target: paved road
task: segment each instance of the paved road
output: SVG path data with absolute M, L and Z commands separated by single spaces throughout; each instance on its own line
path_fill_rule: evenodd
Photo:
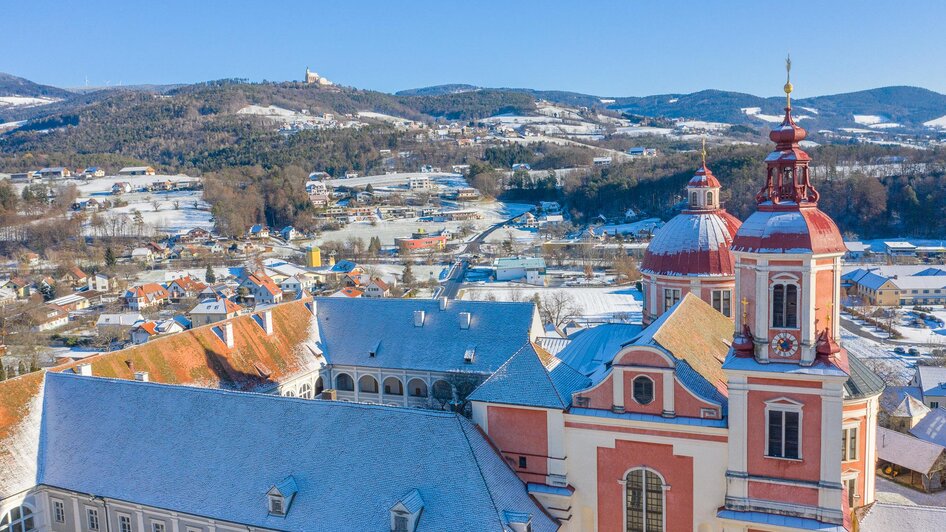
M 434 298 L 444 297 L 455 300 L 470 265 L 468 259 L 459 259 L 450 270 L 450 274 L 440 290 L 436 290 L 434 294 Z M 460 255 L 478 253 L 481 245 L 491 233 L 511 222 L 515 217 L 494 224 L 469 241 L 465 245 L 460 251 Z

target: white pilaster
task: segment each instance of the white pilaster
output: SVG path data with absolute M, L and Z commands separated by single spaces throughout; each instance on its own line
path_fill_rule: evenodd
M 620 367 L 613 367 L 612 372 L 613 373 L 612 380 L 613 393 L 612 394 L 613 409 L 616 411 L 623 412 L 625 407 L 624 400 L 624 370 Z

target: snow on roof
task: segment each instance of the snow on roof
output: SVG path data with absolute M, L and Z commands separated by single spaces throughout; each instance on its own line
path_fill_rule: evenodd
M 765 209 L 757 210 L 744 222 L 735 236 L 732 249 L 736 251 L 774 253 L 830 253 L 845 252 L 846 248 L 836 225 L 830 217 L 815 207 L 794 208 L 790 205 L 777 209 L 770 205 L 765 205 Z
M 471 394 L 469 400 L 474 401 L 508 404 L 565 410 L 571 405 L 572 393 L 590 386 L 592 381 L 560 360 L 531 343 L 525 345 L 511 357 Z
M 101 314 L 96 321 L 96 326 L 111 325 L 126 326 L 130 326 L 139 321 L 144 319 L 140 313 L 134 312 L 126 312 L 128 313 Z
M 641 267 L 641 271 L 662 275 L 715 275 L 730 276 L 734 275 L 734 260 L 729 248 L 740 225 L 739 220 L 722 210 L 708 212 L 684 212 L 674 217 L 656 232 L 646 250 Z
M 907 250 L 913 250 L 917 247 L 909 242 L 903 241 L 884 241 L 883 243 L 888 249 Z
M 580 330 L 570 335 L 570 342 L 556 355 L 563 361 L 585 375 L 592 375 L 602 366 L 611 361 L 623 345 L 631 341 L 641 333 L 641 325 L 635 324 L 612 323 L 600 325 Z
M 863 362 L 855 356 L 847 356 L 849 377 L 844 386 L 844 395 L 845 399 L 855 399 L 874 396 L 882 393 L 885 387 L 884 381 L 879 377 Z
M 916 368 L 918 380 L 923 396 L 946 396 L 946 367 L 929 366 L 921 365 Z
M 931 410 L 927 409 L 927 414 L 921 419 L 919 423 L 909 431 L 912 435 L 923 440 L 942 446 L 946 447 L 946 410 L 938 408 Z M 909 396 L 905 401 L 912 399 Z
M 862 242 L 854 241 L 845 241 L 844 244 L 848 252 L 864 252 L 870 249 L 870 245 L 866 244 Z
M 694 294 L 688 293 L 674 306 L 646 328 L 629 345 L 656 345 L 661 347 L 677 360 L 687 362 L 677 365 L 677 375 L 691 390 L 709 400 L 726 404 L 725 398 L 727 378 L 721 366 L 729 350 L 729 340 L 732 336 L 733 322 Z
M 903 434 L 883 427 L 877 427 L 877 455 L 880 459 L 923 474 L 929 473 L 945 450 L 943 446 L 928 442 L 910 435 Z
M 330 364 L 433 371 L 463 370 L 491 374 L 531 339 L 531 332 L 541 330 L 533 303 L 518 303 L 453 300 L 448 302 L 445 310 L 440 310 L 437 300 L 372 298 L 341 298 L 321 297 L 315 299 L 317 320 L 324 353 Z M 469 346 L 475 347 L 476 354 L 473 363 L 465 363 L 464 356 Z M 460 326 L 462 312 L 470 313 L 470 326 L 465 329 Z M 423 312 L 423 326 L 414 325 Z
M 544 269 L 547 267 L 544 259 L 540 257 L 529 257 L 517 258 L 507 257 L 505 258 L 497 258 L 494 262 L 494 268 L 533 269 Z
M 900 413 L 896 413 L 907 397 L 911 397 L 915 401 L 922 405 L 922 394 L 918 387 L 912 386 L 887 386 L 880 398 L 880 408 L 893 416 L 910 415 L 917 413 L 914 402 L 910 402 L 909 410 L 905 410 Z M 924 408 L 928 408 L 923 405 Z
M 863 532 L 888 532 L 896 530 L 911 531 L 929 531 L 941 529 L 946 519 L 946 508 L 937 506 L 904 505 L 876 502 L 858 511 L 858 531 Z
M 410 489 L 417 489 L 425 504 L 417 531 L 466 530 L 502 530 L 503 511 L 531 514 L 533 531 L 553 531 L 557 526 L 528 495 L 525 487 L 472 423 L 454 413 L 292 398 L 58 374 L 47 374 L 43 426 L 46 439 L 41 453 L 38 483 L 256 527 L 285 530 L 389 530 L 390 510 Z M 269 516 L 264 494 L 289 475 L 298 489 L 285 516 Z M 99 423 L 88 423 L 88 412 L 96 412 Z
M 243 308 L 238 304 L 226 298 L 219 298 L 219 299 L 203 301 L 194 307 L 190 312 L 190 314 L 230 314 L 238 312 Z

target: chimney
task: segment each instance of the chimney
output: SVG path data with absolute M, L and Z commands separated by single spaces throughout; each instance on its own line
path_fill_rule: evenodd
M 439 298 L 439 308 L 442 312 L 443 311 L 447 309 L 448 302 L 447 304 L 448 300 L 446 297 L 443 297 Z
M 415 327 L 421 327 L 424 325 L 425 315 L 425 310 L 416 310 L 413 312 L 414 324 Z
M 335 389 L 324 389 L 319 397 L 323 400 L 335 401 L 337 397 L 337 394 Z
M 273 334 L 273 321 L 272 314 L 271 310 L 265 310 L 262 315 L 263 328 L 268 337 Z
M 228 348 L 234 348 L 234 336 L 232 323 L 228 321 L 221 326 L 222 339 Z
M 136 381 L 143 382 L 149 382 L 149 372 L 145 371 L 138 371 L 134 373 L 134 378 Z
M 88 362 L 83 364 L 79 364 L 76 369 L 77 374 L 84 376 L 93 376 L 92 370 L 92 366 Z
M 471 312 L 459 312 L 459 322 L 460 328 L 464 330 L 469 329 L 471 322 Z

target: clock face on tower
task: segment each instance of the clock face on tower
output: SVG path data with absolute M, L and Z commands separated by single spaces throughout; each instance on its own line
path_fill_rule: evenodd
M 791 357 L 798 351 L 798 341 L 794 335 L 790 333 L 784 332 L 776 335 L 771 342 L 771 346 L 776 355 L 783 357 Z

